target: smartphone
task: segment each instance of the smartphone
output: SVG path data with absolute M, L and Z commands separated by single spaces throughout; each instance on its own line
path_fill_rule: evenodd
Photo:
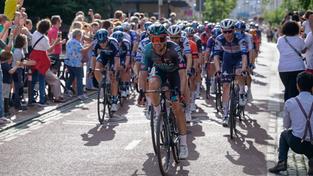
M 1 40 L 0 41 L 0 49 L 3 49 L 7 46 L 5 42 Z
M 60 30 L 58 33 L 58 38 L 62 38 L 62 32 Z

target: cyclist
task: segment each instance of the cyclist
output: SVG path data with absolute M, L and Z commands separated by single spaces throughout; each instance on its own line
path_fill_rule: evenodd
M 206 76 L 207 94 L 207 98 L 209 98 L 211 85 L 212 86 L 214 91 L 216 90 L 215 87 L 215 80 L 214 75 L 216 71 L 215 70 L 214 62 L 213 57 L 215 42 L 215 40 L 222 32 L 220 28 L 213 28 L 211 32 L 211 37 L 208 39 L 207 43 L 206 47 L 207 46 L 204 58 L 206 59 L 206 72 L 207 78 Z
M 240 37 L 238 38 L 242 38 L 246 41 L 247 45 L 248 52 L 247 56 L 248 56 L 247 61 L 248 67 L 252 70 L 248 70 L 251 72 L 254 68 L 254 64 L 252 64 L 254 60 L 253 48 L 252 35 L 246 32 L 246 25 L 244 21 L 239 21 L 235 24 L 236 34 Z M 250 74 L 247 75 L 247 79 L 248 93 L 247 91 L 248 100 L 250 101 L 252 100 L 251 85 L 252 79 Z M 246 98 L 243 94 L 239 95 L 241 96 L 240 100 L 245 100 L 243 101 L 239 101 L 239 104 L 243 106 L 244 104 L 245 106 L 246 102 L 247 96 Z
M 120 87 L 121 93 L 121 97 L 124 98 L 128 96 L 128 87 L 130 79 L 129 75 L 130 65 L 130 58 L 131 46 L 130 42 L 126 39 L 124 39 L 124 33 L 120 31 L 117 31 L 112 33 L 112 37 L 118 41 L 119 45 L 120 64 L 121 67 L 119 68 L 120 74 L 121 83 Z
M 144 62 L 143 64 L 143 57 L 144 49 L 147 44 L 151 42 L 149 36 L 149 26 L 153 25 L 152 24 L 151 22 L 148 22 L 144 24 L 144 27 L 146 31 L 146 35 L 145 36 L 140 42 L 137 50 L 136 57 L 136 61 L 135 68 L 138 69 L 138 76 L 139 74 L 138 80 L 139 92 L 138 101 L 138 105 L 143 105 L 144 103 L 145 97 L 144 92 L 146 89 L 147 85 L 147 81 L 146 81 L 148 76 L 147 71 L 146 73 L 143 69 Z M 148 97 L 148 107 L 150 104 L 149 98 Z
M 101 29 L 96 32 L 96 36 L 95 37 L 97 41 L 97 44 L 94 49 L 93 54 L 93 68 L 96 80 L 100 83 L 102 78 L 102 72 L 106 65 L 109 64 L 109 72 L 111 84 L 112 104 L 111 111 L 115 112 L 118 108 L 117 105 L 118 99 L 117 94 L 118 96 L 118 83 L 116 79 L 116 71 L 119 67 L 120 63 L 119 50 L 119 46 L 118 42 L 114 38 L 108 37 L 108 31 L 105 29 Z
M 190 46 L 188 38 L 184 35 L 184 31 L 182 31 L 182 27 L 178 25 L 173 25 L 168 28 L 168 33 L 171 40 L 180 46 L 181 50 L 183 51 L 183 55 L 184 59 L 179 64 L 180 86 L 180 90 L 182 94 L 181 98 L 182 102 L 186 105 L 185 109 L 185 113 L 186 121 L 189 122 L 191 121 L 191 117 L 190 102 L 189 103 L 190 97 L 190 92 L 188 84 L 187 74 L 192 77 L 191 66 L 192 68 L 192 58 Z
M 180 150 L 179 157 L 182 159 L 186 159 L 188 156 L 187 138 L 187 134 L 185 116 L 182 108 L 179 101 L 180 83 L 180 79 L 178 70 L 179 68 L 179 63 L 183 58 L 180 47 L 173 42 L 167 40 L 167 33 L 166 29 L 163 25 L 159 23 L 155 23 L 149 27 L 150 29 L 150 36 L 151 42 L 145 47 L 144 54 L 144 71 L 150 71 L 149 80 L 149 90 L 157 90 L 162 87 L 163 83 L 169 82 L 171 90 L 175 90 L 171 94 L 170 100 L 172 101 L 172 105 L 174 114 L 176 118 L 177 125 L 179 130 L 180 138 Z M 156 113 L 156 117 L 159 117 L 161 108 L 160 103 L 159 95 L 156 93 L 151 93 L 150 95 L 151 101 Z
M 228 124 L 229 98 L 230 88 L 229 80 L 226 80 L 228 74 L 233 74 L 239 75 L 246 72 L 247 66 L 247 52 L 248 52 L 245 40 L 234 34 L 234 27 L 236 22 L 231 19 L 224 19 L 221 23 L 222 33 L 224 34 L 219 35 L 216 39 L 216 43 L 214 49 L 214 61 L 216 70 L 216 74 L 218 77 L 222 76 L 222 79 L 226 81 L 223 84 L 223 93 L 222 97 L 224 117 L 223 124 L 224 127 L 229 125 Z M 240 93 L 244 91 L 244 81 L 241 77 L 238 81 L 240 89 Z M 222 53 L 222 66 L 220 66 L 220 56 Z M 236 69 L 234 74 L 234 67 Z

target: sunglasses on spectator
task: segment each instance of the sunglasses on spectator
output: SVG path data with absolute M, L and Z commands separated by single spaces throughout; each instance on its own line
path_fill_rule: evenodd
M 157 36 L 153 36 L 151 37 L 151 41 L 153 44 L 157 44 L 166 42 L 167 39 L 166 36 L 160 36 L 162 37 Z
M 224 34 L 228 33 L 232 33 L 234 31 L 232 30 L 224 30 L 223 32 Z

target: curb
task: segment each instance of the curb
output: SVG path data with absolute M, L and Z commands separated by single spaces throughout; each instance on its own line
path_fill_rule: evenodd
M 9 124 L 10 125 L 4 126 L 1 130 L 0 128 L 0 133 L 14 127 L 24 123 L 32 120 L 44 115 L 52 112 L 61 108 L 64 108 L 64 106 L 67 106 L 74 103 L 78 101 L 80 101 L 78 97 L 73 98 L 75 99 L 69 100 L 70 101 L 63 103 L 65 104 L 59 104 L 61 105 L 57 106 L 56 107 L 45 111 L 41 114 L 33 115 L 35 116 L 30 116 L 30 117 L 15 123 L 14 122 Z M 89 96 L 89 97 L 94 95 L 97 94 L 97 91 L 93 91 L 89 93 L 86 94 Z

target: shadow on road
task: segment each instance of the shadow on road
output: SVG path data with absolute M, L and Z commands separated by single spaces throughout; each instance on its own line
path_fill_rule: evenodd
M 99 124 L 95 127 L 91 129 L 86 133 L 82 134 L 81 135 L 83 141 L 88 141 L 83 145 L 88 146 L 96 146 L 100 144 L 101 142 L 106 141 L 113 140 L 115 136 L 116 133 L 114 129 L 117 125 L 118 127 L 118 123 L 111 123 L 113 124 L 107 123 L 109 124 L 99 125 Z

